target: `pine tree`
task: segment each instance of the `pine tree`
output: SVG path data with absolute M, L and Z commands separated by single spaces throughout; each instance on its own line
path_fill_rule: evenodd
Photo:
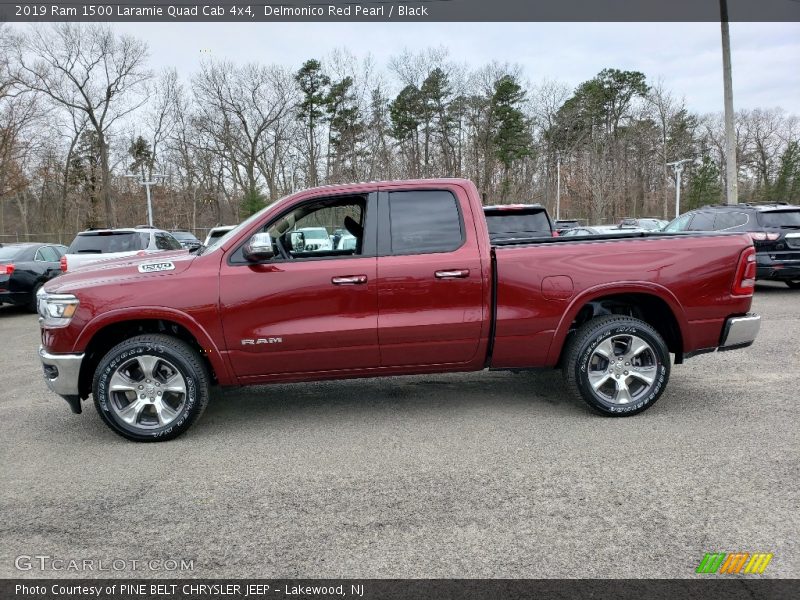
M 315 59 L 307 60 L 296 74 L 295 79 L 302 93 L 302 101 L 298 104 L 297 119 L 306 127 L 308 144 L 308 173 L 309 185 L 314 186 L 318 184 L 317 161 L 317 142 L 316 135 L 319 124 L 325 114 L 326 88 L 330 83 L 329 77 L 323 73 L 321 62 Z
M 722 195 L 722 189 L 720 181 L 720 171 L 718 166 L 714 160 L 708 155 L 703 155 L 701 159 L 701 164 L 694 172 L 691 177 L 686 203 L 683 208 L 689 210 L 700 206 L 719 203 Z
M 510 188 L 509 177 L 509 172 L 514 161 L 530 155 L 531 151 L 531 138 L 530 129 L 523 113 L 519 107 L 525 99 L 525 92 L 512 76 L 504 76 L 495 83 L 492 104 L 495 124 L 495 131 L 492 139 L 495 149 L 495 155 L 500 161 L 504 168 L 501 194 L 502 200 L 506 199 Z

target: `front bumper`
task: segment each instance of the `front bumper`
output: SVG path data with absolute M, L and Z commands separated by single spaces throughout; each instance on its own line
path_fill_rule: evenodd
M 50 390 L 66 399 L 73 412 L 77 414 L 81 412 L 79 389 L 79 376 L 84 354 L 49 354 L 40 345 L 39 354 L 43 367 L 45 380 Z
M 753 343 L 759 331 L 761 318 L 760 315 L 750 313 L 741 317 L 730 317 L 726 320 L 721 337 L 719 348 L 720 351 L 737 349 L 749 346 Z

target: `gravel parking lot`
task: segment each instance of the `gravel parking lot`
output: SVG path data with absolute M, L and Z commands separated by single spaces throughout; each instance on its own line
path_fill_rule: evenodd
M 105 427 L 89 401 L 80 416 L 71 415 L 66 403 L 46 389 L 36 354 L 38 335 L 36 317 L 7 306 L 0 308 L 0 457 L 0 576 L 91 576 L 91 572 L 17 571 L 14 557 L 40 554 L 62 559 L 193 560 L 192 572 L 140 571 L 105 572 L 106 576 L 287 577 L 690 577 L 706 551 L 774 552 L 765 577 L 800 577 L 800 419 L 798 415 L 798 375 L 800 371 L 800 294 L 780 285 L 759 285 L 753 308 L 764 317 L 759 340 L 748 350 L 700 356 L 675 369 L 667 392 L 651 410 L 630 419 L 603 419 L 566 394 L 557 372 L 513 373 L 499 372 L 254 387 L 217 394 L 201 421 L 179 440 L 161 444 L 135 444 L 118 437 Z

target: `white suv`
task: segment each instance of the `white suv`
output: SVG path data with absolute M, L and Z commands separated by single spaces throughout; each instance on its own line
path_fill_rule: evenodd
M 61 270 L 65 272 L 96 262 L 108 259 L 124 257 L 169 250 L 179 250 L 183 249 L 179 241 L 167 231 L 146 227 L 138 228 L 100 229 L 91 229 L 79 233 L 70 245 L 66 255 L 61 258 Z

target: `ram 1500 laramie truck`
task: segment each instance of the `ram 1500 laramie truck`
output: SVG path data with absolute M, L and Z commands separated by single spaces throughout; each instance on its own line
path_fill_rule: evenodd
M 438 179 L 328 186 L 299 192 L 274 203 L 234 228 L 216 246 L 194 254 L 182 251 L 103 262 L 50 281 L 40 292 L 41 358 L 48 387 L 65 398 L 75 414 L 91 393 L 100 416 L 118 434 L 136 441 L 166 440 L 184 432 L 205 410 L 211 387 L 491 369 L 561 368 L 569 389 L 603 415 L 624 416 L 642 412 L 657 400 L 667 385 L 671 366 L 695 354 L 750 346 L 759 329 L 760 317 L 750 313 L 756 266 L 752 241 L 746 234 L 630 234 L 605 237 L 515 239 L 491 245 L 477 188 L 465 179 Z M 350 249 L 310 249 L 295 239 L 306 226 L 345 230 L 357 240 Z

